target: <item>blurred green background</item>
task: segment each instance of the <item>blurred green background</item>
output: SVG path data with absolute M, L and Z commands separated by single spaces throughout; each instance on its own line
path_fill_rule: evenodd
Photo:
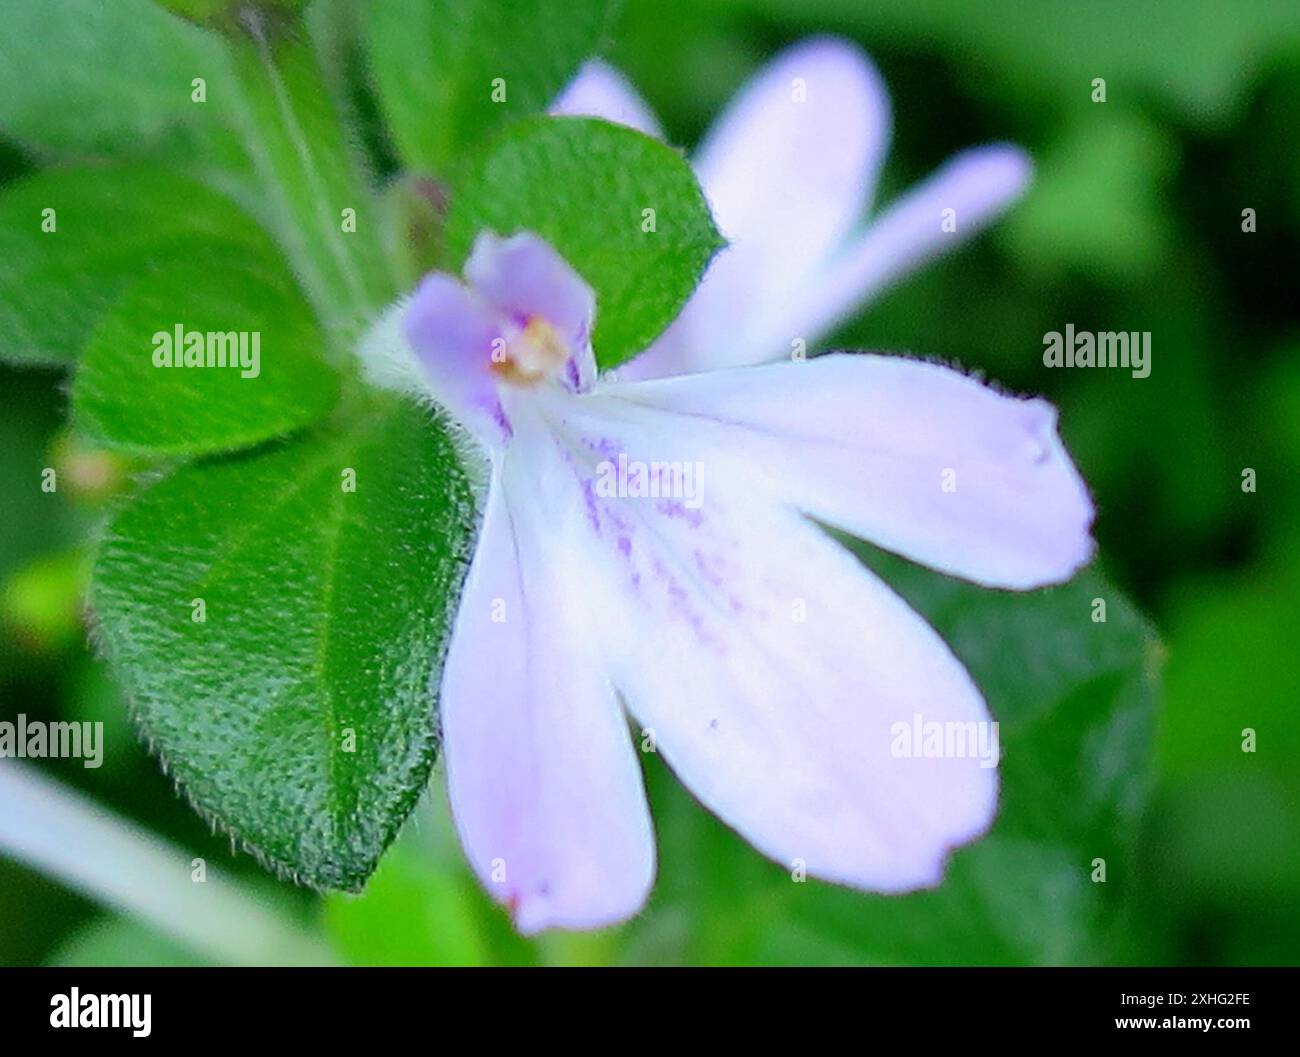
M 893 97 L 895 129 L 880 197 L 884 202 L 965 146 L 1002 139 L 1025 145 L 1039 166 L 1032 193 L 999 225 L 965 249 L 933 264 L 872 304 L 833 344 L 934 354 L 981 371 L 1012 390 L 1044 393 L 1061 408 L 1061 430 L 1096 498 L 1104 569 L 1155 623 L 1166 655 L 1154 791 L 1141 821 L 1133 899 L 1113 960 L 1162 964 L 1295 964 L 1300 961 L 1300 556 L 1300 149 L 1300 3 L 1209 0 L 1041 3 L 943 0 L 629 0 L 609 54 L 654 106 L 674 143 L 692 145 L 736 88 L 782 46 L 818 31 L 856 39 L 880 66 Z M 99 771 L 58 760 L 48 771 L 247 882 L 329 937 L 339 958 L 364 963 L 1030 961 L 1057 960 L 1050 945 L 878 946 L 850 925 L 854 902 L 808 919 L 761 895 L 766 867 L 678 793 L 660 765 L 648 775 L 664 845 L 660 895 L 634 929 L 520 942 L 467 875 L 436 791 L 361 898 L 318 898 L 277 883 L 206 830 L 136 740 L 109 676 L 87 650 L 79 606 L 85 544 L 123 468 L 77 446 L 64 429 L 65 378 L 60 372 L 0 367 L 0 715 L 104 721 L 109 757 Z M 194 961 L 202 958 L 0 856 L 0 964 Z M 1071 323 L 1081 330 L 1151 330 L 1152 375 L 1138 381 L 1122 370 L 1045 370 L 1041 359 L 1043 334 Z M 0 139 L 0 177 L 13 180 L 37 163 Z M 45 465 L 77 484 L 49 497 L 31 486 Z M 1093 960 L 1086 946 L 1065 944 L 1058 960 Z M 1258 752 L 1240 751 L 1242 728 L 1257 730 Z M 1092 102 L 1094 77 L 1106 78 L 1107 101 Z M 1256 231 L 1242 231 L 1242 210 L 1255 210 Z M 1256 491 L 1242 491 L 1244 469 L 1256 471 Z

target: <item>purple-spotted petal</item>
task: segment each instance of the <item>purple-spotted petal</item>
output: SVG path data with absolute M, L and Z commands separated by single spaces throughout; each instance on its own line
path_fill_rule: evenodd
M 662 138 L 662 131 L 653 113 L 624 76 L 618 70 L 599 60 L 592 60 L 584 64 L 578 73 L 551 107 L 551 113 L 560 116 L 582 116 L 597 117 L 630 127 L 656 138 Z
M 741 449 L 724 454 L 683 415 L 665 432 L 665 415 L 599 396 L 568 417 L 567 426 L 595 457 L 615 461 L 620 453 L 642 463 L 704 460 L 699 491 L 676 498 L 607 497 L 612 490 L 590 490 L 587 591 L 598 611 L 589 633 L 598 638 L 616 686 L 649 741 L 699 799 L 758 848 L 787 868 L 874 891 L 902 891 L 938 883 L 949 851 L 986 830 L 996 808 L 996 743 L 981 696 L 946 644 L 903 601 L 837 544 L 772 493 Z M 920 720 L 977 735 L 962 757 L 918 754 L 909 734 Z
M 521 933 L 533 933 L 549 927 L 593 928 L 627 918 L 643 904 L 654 874 L 653 839 L 638 766 L 627 725 L 593 643 L 591 623 L 576 589 L 588 574 L 560 544 L 565 512 L 544 512 L 536 506 L 540 482 L 515 461 L 519 448 L 512 446 L 490 488 L 482 531 L 463 595 L 442 680 L 441 702 L 444 748 L 453 813 L 470 862 L 486 889 L 510 910 Z
M 989 586 L 1024 589 L 1065 580 L 1092 557 L 1090 530 L 1094 511 L 1087 490 L 1056 433 L 1056 411 L 1047 401 L 1006 396 L 954 370 L 906 358 L 863 354 L 826 356 L 807 361 L 714 372 L 617 387 L 620 397 L 662 412 L 660 430 L 677 434 L 689 423 L 699 460 L 734 452 L 755 467 L 768 490 L 801 511 L 933 568 Z
M 491 364 L 493 343 L 501 338 L 501 331 L 490 307 L 455 278 L 444 273 L 431 273 L 421 281 L 403 315 L 402 328 L 436 398 L 463 422 L 484 437 L 495 437 L 500 433 L 502 419 Z

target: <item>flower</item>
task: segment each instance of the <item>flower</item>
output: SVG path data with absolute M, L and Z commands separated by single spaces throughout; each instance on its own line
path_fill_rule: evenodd
M 623 920 L 642 906 L 655 875 L 654 836 L 627 716 L 699 800 L 771 858 L 824 879 L 874 891 L 898 892 L 938 883 L 949 851 L 985 831 L 996 811 L 997 771 L 978 758 L 898 752 L 898 731 L 918 722 L 965 725 L 991 721 L 980 693 L 947 645 L 905 602 L 811 520 L 846 531 L 936 569 L 992 587 L 1023 589 L 1066 579 L 1090 557 L 1092 505 L 1058 437 L 1051 405 L 1000 394 L 957 372 L 925 362 L 875 355 L 841 355 L 630 382 L 598 380 L 589 339 L 595 305 L 591 289 L 547 243 L 526 232 L 506 238 L 481 234 L 459 279 L 439 272 L 424 278 L 400 319 L 425 387 L 479 441 L 490 467 L 480 532 L 441 677 L 441 717 L 451 806 L 468 858 L 485 887 L 510 910 L 520 931 L 598 926 Z
M 1030 178 L 1031 164 L 1021 149 L 1002 143 L 965 150 L 855 233 L 856 222 L 871 200 L 888 145 L 891 107 L 882 78 L 861 51 L 847 41 L 819 36 L 788 48 L 742 89 L 697 149 L 693 164 L 721 230 L 730 240 L 677 320 L 652 347 L 618 371 L 622 378 L 648 378 L 790 357 L 794 350 L 814 347 L 817 339 L 854 313 L 868 299 L 919 264 L 977 232 L 1022 193 Z M 588 63 L 552 107 L 552 113 L 602 117 L 660 137 L 653 114 L 617 70 L 599 62 Z

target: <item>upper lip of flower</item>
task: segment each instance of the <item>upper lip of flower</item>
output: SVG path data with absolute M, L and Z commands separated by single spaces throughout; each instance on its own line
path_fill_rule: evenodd
M 680 317 L 647 351 L 619 369 L 622 378 L 649 378 L 788 358 L 796 341 L 808 348 L 876 294 L 931 257 L 953 247 L 979 231 L 1020 196 L 1028 184 L 1032 167 L 1024 151 L 1005 143 L 967 149 L 860 226 L 862 211 L 871 205 L 890 138 L 890 101 L 883 79 L 865 54 L 849 41 L 818 36 L 789 47 L 758 73 L 734 98 L 694 152 L 693 164 L 723 234 L 729 239 Z M 602 117 L 660 137 L 660 128 L 646 105 L 617 71 L 597 61 L 587 65 L 551 108 L 553 113 Z
M 434 394 L 484 444 L 493 448 L 513 435 L 503 397 L 511 389 L 557 384 L 575 392 L 586 391 L 594 382 L 596 373 L 590 338 L 595 299 L 590 287 L 545 241 L 527 232 L 504 238 L 487 231 L 480 235 L 465 267 L 465 283 L 446 273 L 432 273 L 424 278 L 401 319 L 405 339 L 419 352 L 423 373 Z

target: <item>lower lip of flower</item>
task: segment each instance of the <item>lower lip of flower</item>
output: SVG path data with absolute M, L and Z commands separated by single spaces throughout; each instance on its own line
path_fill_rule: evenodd
M 540 316 L 533 316 L 513 338 L 504 341 L 492 354 L 491 370 L 504 381 L 521 386 L 532 386 L 550 377 L 560 370 L 570 357 L 570 350 L 552 325 Z

